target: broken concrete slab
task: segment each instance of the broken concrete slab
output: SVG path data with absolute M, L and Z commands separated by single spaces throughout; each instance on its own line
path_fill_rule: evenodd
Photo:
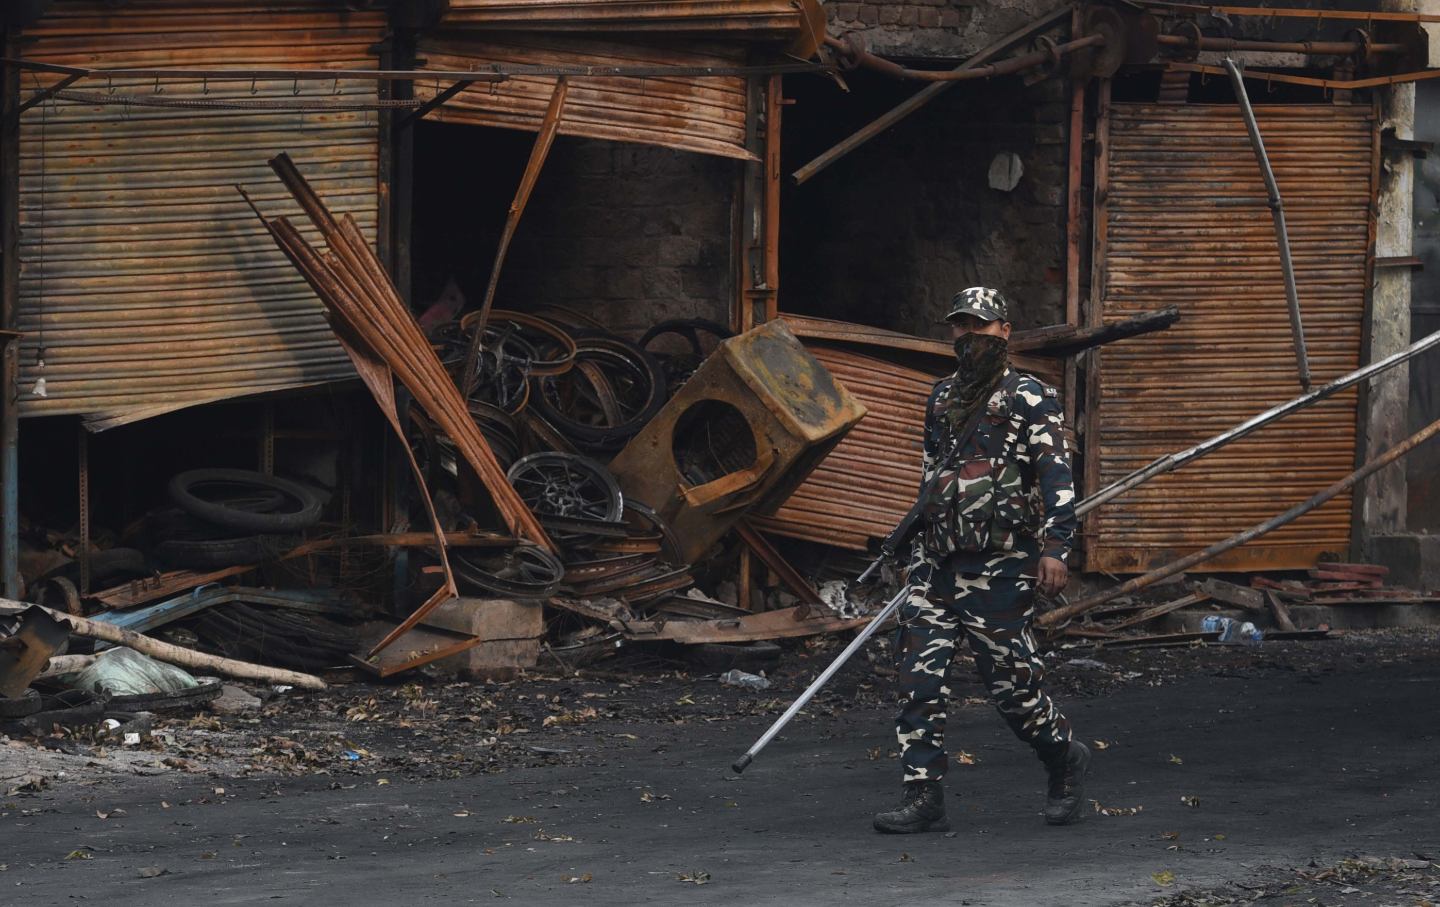
M 478 637 L 483 641 L 461 652 L 439 659 L 435 664 L 440 669 L 466 678 L 499 680 L 513 678 L 523 669 L 537 665 L 545 627 L 543 609 L 538 602 L 520 602 L 511 600 L 462 597 L 441 603 L 423 619 L 423 624 L 455 633 Z
M 210 710 L 224 714 L 239 714 L 259 709 L 262 704 L 261 700 L 238 686 L 227 684 L 222 687 L 221 695 L 209 704 Z

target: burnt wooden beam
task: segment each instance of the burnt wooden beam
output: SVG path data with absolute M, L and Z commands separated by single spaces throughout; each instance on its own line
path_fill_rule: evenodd
M 1092 348 L 1120 340 L 1166 329 L 1181 319 L 1178 307 L 1170 306 L 1159 311 L 1137 316 L 1114 323 L 1084 328 L 1050 342 L 1042 342 L 1027 348 L 1027 352 L 1036 355 L 1056 357 L 1071 356 Z

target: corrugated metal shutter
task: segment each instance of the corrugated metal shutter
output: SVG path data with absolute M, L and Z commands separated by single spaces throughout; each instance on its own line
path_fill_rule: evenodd
M 1097 210 L 1100 313 L 1107 322 L 1177 304 L 1183 319 L 1169 330 L 1106 347 L 1100 355 L 1097 437 L 1089 438 L 1087 478 L 1105 484 L 1165 453 L 1188 447 L 1299 393 L 1283 280 L 1265 189 L 1239 113 L 1234 106 L 1114 104 L 1109 119 L 1108 188 Z M 1087 569 L 1136 572 L 1189 553 L 1282 511 L 1349 473 L 1355 462 L 1356 398 L 1354 391 L 1309 408 L 1168 476 L 1156 479 L 1093 513 L 1086 527 Z M 1375 121 L 1368 106 L 1257 106 L 1256 113 L 1284 200 L 1313 379 L 1317 386 L 1359 366 L 1367 290 L 1375 152 Z M 1299 520 L 1207 564 L 1218 571 L 1312 567 L 1318 554 L 1348 550 L 1350 527 L 1350 496 L 1341 496 Z
M 265 163 L 275 152 L 288 151 L 337 211 L 350 211 L 373 237 L 378 209 L 378 116 L 371 110 L 262 111 L 148 106 L 149 102 L 292 97 L 374 103 L 377 83 L 265 81 L 243 84 L 161 81 L 90 79 L 74 85 L 59 102 L 32 107 L 22 118 L 21 207 L 21 415 L 92 414 L 98 424 L 114 424 L 205 401 L 350 377 L 354 373 L 323 317 L 323 308 L 273 243 L 233 186 L 244 184 L 268 213 L 299 212 Z M 253 3 L 139 0 L 117 7 L 92 2 L 55 4 L 51 14 L 26 31 L 27 59 L 82 67 L 299 68 L 376 68 L 372 46 L 382 37 L 384 15 L 348 13 L 320 0 L 284 0 L 256 9 Z M 113 94 L 147 101 L 125 106 L 83 101 Z
M 750 518 L 760 528 L 772 534 L 861 551 L 867 550 L 870 540 L 885 538 L 908 512 L 918 494 L 922 475 L 924 410 L 935 382 L 944 375 L 940 369 L 933 372 L 907 367 L 838 346 L 807 339 L 805 347 L 867 411 L 865 415 L 772 515 Z M 1055 385 L 1063 378 L 1063 368 L 1057 360 L 1021 355 L 1011 356 L 1016 367 Z
M 866 415 L 851 429 L 772 516 L 751 519 L 765 532 L 856 550 L 865 550 L 869 539 L 885 537 L 907 513 L 918 492 L 921 479 L 925 406 L 937 377 L 854 352 L 806 342 L 806 348 L 866 410 Z
M 469 28 L 499 29 L 648 32 L 721 35 L 738 35 L 748 38 L 790 39 L 803 25 L 801 5 L 793 0 L 671 0 L 661 3 L 650 0 L 452 0 L 443 21 Z
M 640 143 L 741 159 L 754 158 L 745 148 L 747 84 L 740 76 L 668 76 L 651 78 L 572 79 L 559 129 L 561 134 Z M 663 48 L 607 42 L 588 38 L 523 34 L 484 35 L 448 32 L 421 38 L 418 49 L 424 68 L 457 71 L 498 64 L 554 66 L 607 65 L 734 66 L 744 64 L 745 50 L 690 47 L 670 41 Z M 433 120 L 537 131 L 554 88 L 554 77 L 516 77 L 498 84 L 477 84 L 463 91 L 429 116 Z M 416 96 L 428 100 L 446 86 L 423 82 L 416 83 Z

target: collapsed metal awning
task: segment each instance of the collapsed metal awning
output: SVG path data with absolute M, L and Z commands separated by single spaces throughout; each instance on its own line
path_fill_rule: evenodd
M 576 77 L 571 80 L 560 134 L 647 144 L 740 159 L 755 158 L 745 147 L 747 100 L 746 79 L 741 75 L 674 74 L 666 76 L 599 79 Z M 421 37 L 418 48 L 422 68 L 453 71 L 511 65 L 546 66 L 654 66 L 735 69 L 746 63 L 746 49 L 740 45 L 713 45 L 668 41 L 661 45 L 645 45 L 566 35 L 498 34 L 446 31 Z M 554 88 L 555 76 L 519 75 L 498 84 L 476 84 L 461 90 L 428 116 L 435 121 L 538 131 Z M 428 101 L 447 90 L 445 84 L 416 82 L 415 97 Z

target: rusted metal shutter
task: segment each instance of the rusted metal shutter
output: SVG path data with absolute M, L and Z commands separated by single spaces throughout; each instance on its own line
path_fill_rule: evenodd
M 751 518 L 758 527 L 772 534 L 861 551 L 867 550 L 871 541 L 886 537 L 915 503 L 922 476 L 924 409 L 934 386 L 953 362 L 950 344 L 857 325 L 788 314 L 781 316 L 804 341 L 807 349 L 866 410 L 866 414 L 771 516 Z M 1060 361 L 1019 354 L 1011 356 L 1015 367 L 1056 385 L 1064 378 Z M 907 361 L 926 363 L 920 368 L 907 367 L 816 337 L 845 338 L 854 345 L 910 356 Z
M 1100 353 L 1098 406 L 1089 414 L 1086 479 L 1091 491 L 1166 453 L 1188 447 L 1299 393 L 1283 280 L 1265 190 L 1240 114 L 1235 106 L 1114 104 L 1110 111 L 1096 210 L 1099 316 L 1108 322 L 1176 304 L 1183 318 L 1169 330 L 1118 343 Z M 1170 475 L 1154 480 L 1093 513 L 1086 524 L 1087 569 L 1137 572 L 1198 549 L 1276 514 L 1329 485 L 1354 468 L 1357 397 L 1353 391 L 1307 409 Z M 1256 112 L 1283 196 L 1313 377 L 1317 386 L 1359 366 L 1371 255 L 1377 128 L 1368 105 L 1258 106 Z M 1206 564 L 1217 571 L 1311 567 L 1321 552 L 1346 552 L 1350 538 L 1350 497 L 1341 496 L 1292 524 Z
M 542 30 L 652 32 L 675 34 L 739 35 L 748 38 L 788 39 L 801 29 L 805 18 L 798 0 L 672 0 L 662 3 L 651 0 L 452 0 L 443 21 L 469 28 Z
M 572 79 L 559 128 L 561 134 L 648 144 L 741 159 L 755 157 L 745 147 L 747 93 L 745 79 L 739 76 L 666 76 L 639 78 Z M 671 42 L 659 47 L 615 43 L 588 38 L 523 34 L 486 35 L 446 32 L 422 38 L 418 47 L 425 68 L 456 71 L 506 64 L 546 66 L 654 66 L 731 67 L 744 64 L 744 49 L 699 48 Z M 537 131 L 556 82 L 551 76 L 523 76 L 496 83 L 472 85 L 428 116 L 439 121 Z M 416 83 L 416 96 L 427 100 L 446 87 L 424 81 Z
M 99 427 L 216 399 L 349 377 L 354 374 L 323 317 L 323 308 L 266 234 L 233 186 L 244 184 L 268 214 L 299 212 L 265 162 L 278 151 L 289 151 L 335 209 L 350 212 L 373 237 L 378 209 L 378 119 L 374 110 L 235 110 L 198 106 L 225 98 L 374 103 L 376 82 L 232 82 L 88 79 L 66 90 L 58 100 L 29 109 L 22 120 L 20 329 L 24 332 L 20 381 L 21 415 L 90 414 Z M 40 62 L 95 68 L 374 68 L 385 17 L 347 12 L 321 0 L 284 0 L 265 4 L 137 0 L 120 6 L 62 1 L 26 33 L 25 56 Z M 36 84 L 47 84 L 58 77 L 41 73 Z M 134 104 L 104 103 L 129 96 Z

